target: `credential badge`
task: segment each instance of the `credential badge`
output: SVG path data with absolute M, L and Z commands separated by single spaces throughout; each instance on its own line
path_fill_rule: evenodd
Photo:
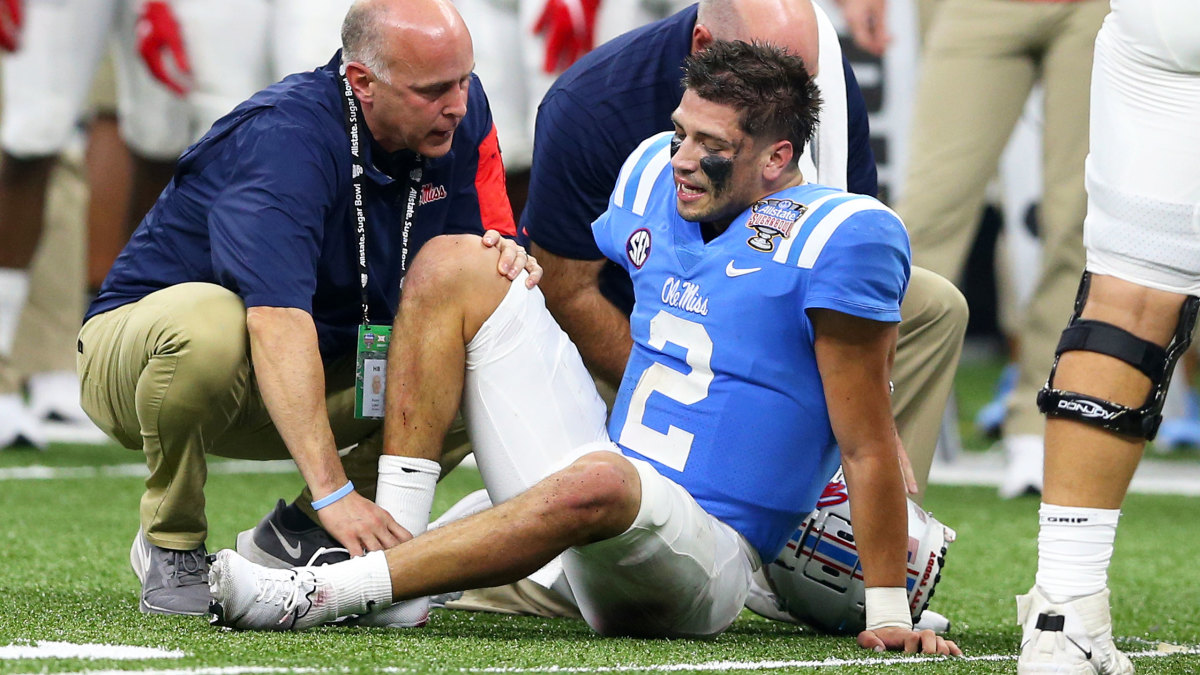
M 806 211 L 807 207 L 790 199 L 765 199 L 753 204 L 746 226 L 757 233 L 746 241 L 750 247 L 763 252 L 771 252 L 774 247 L 774 239 L 781 236 L 786 237 L 790 234 L 796 222 Z
M 650 253 L 651 247 L 651 236 L 649 231 L 644 228 L 639 228 L 632 233 L 627 241 L 626 248 L 627 255 L 631 263 L 638 269 L 644 265 Z

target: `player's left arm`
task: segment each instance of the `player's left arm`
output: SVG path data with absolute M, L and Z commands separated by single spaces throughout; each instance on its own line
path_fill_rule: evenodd
M 867 617 L 868 629 L 859 635 L 859 644 L 864 648 L 938 654 L 961 654 L 956 645 L 928 631 L 912 631 L 906 592 L 907 516 L 903 478 L 897 466 L 897 437 L 891 412 L 889 379 L 897 335 L 897 324 L 866 319 L 830 309 L 814 308 L 809 310 L 815 334 L 814 347 L 832 427 L 841 451 L 844 472 L 851 497 L 851 515 L 868 594 Z

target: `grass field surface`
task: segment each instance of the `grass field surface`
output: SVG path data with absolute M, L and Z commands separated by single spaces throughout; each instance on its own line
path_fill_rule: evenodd
M 436 611 L 425 628 L 400 631 L 353 628 L 323 628 L 297 634 L 242 633 L 211 628 L 203 618 L 142 615 L 137 609 L 138 584 L 128 565 L 129 545 L 137 529 L 137 505 L 142 489 L 141 454 L 108 447 L 59 445 L 44 453 L 20 450 L 0 452 L 0 509 L 7 523 L 0 536 L 0 673 L 148 672 L 184 675 L 295 672 L 433 672 L 582 673 L 643 672 L 1013 673 L 1018 636 L 1013 596 L 1029 589 L 1035 569 L 1037 499 L 1000 501 L 992 488 L 933 485 L 925 506 L 959 533 L 931 607 L 953 619 L 951 635 L 967 653 L 965 659 L 933 659 L 869 653 L 857 648 L 852 639 L 823 637 L 746 613 L 718 639 L 661 641 L 599 638 L 580 621 Z M 1118 645 L 1134 655 L 1138 673 L 1200 673 L 1200 547 L 1195 518 L 1200 511 L 1198 498 L 1163 495 L 1130 495 L 1120 529 L 1110 580 Z M 247 463 L 214 462 L 207 489 L 211 550 L 232 546 L 237 532 L 252 526 L 280 497 L 293 498 L 300 487 L 300 477 L 270 464 L 266 473 Z M 479 484 L 478 472 L 461 468 L 441 484 L 435 514 Z M 489 555 L 489 541 L 481 540 L 474 554 Z

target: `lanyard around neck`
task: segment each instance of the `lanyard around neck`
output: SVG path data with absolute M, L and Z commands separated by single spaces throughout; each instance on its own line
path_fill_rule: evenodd
M 357 241 L 357 263 L 359 275 L 363 325 L 369 325 L 368 282 L 368 273 L 366 247 L 366 218 L 364 188 L 364 178 L 366 168 L 362 152 L 361 116 L 359 103 L 344 72 L 340 77 L 343 88 L 343 107 L 345 128 L 349 139 L 352 165 L 351 172 L 353 191 L 352 204 Z M 407 175 L 407 191 L 401 235 L 401 286 L 407 271 L 410 232 L 414 222 L 423 172 L 419 155 L 418 164 Z

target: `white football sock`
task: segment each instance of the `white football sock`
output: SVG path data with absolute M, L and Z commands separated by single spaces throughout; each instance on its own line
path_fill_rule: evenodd
M 428 526 L 435 487 L 441 466 L 433 460 L 421 459 L 391 455 L 382 455 L 379 459 L 379 472 L 375 502 L 415 537 L 425 532 Z
M 428 527 L 435 487 L 440 471 L 440 464 L 431 460 L 389 455 L 381 455 L 379 459 L 379 473 L 375 502 L 415 537 L 424 533 Z M 429 597 L 422 597 L 402 602 L 387 614 L 388 620 L 406 624 L 420 624 L 428 613 Z
M 29 284 L 29 276 L 27 270 L 19 268 L 0 268 L 0 355 L 10 355 L 21 315 L 27 299 Z
M 386 607 L 392 603 L 392 587 L 385 554 L 381 551 L 376 551 L 340 563 L 308 568 L 321 579 L 325 580 L 334 591 L 336 617 L 365 613 L 370 610 Z
M 1042 503 L 1039 512 L 1040 529 L 1038 539 L 1039 561 L 1036 582 L 1050 601 L 1058 603 L 1103 591 L 1107 583 L 1107 572 L 1114 548 L 1115 534 L 1120 513 L 1118 509 L 1102 509 L 1064 506 Z

